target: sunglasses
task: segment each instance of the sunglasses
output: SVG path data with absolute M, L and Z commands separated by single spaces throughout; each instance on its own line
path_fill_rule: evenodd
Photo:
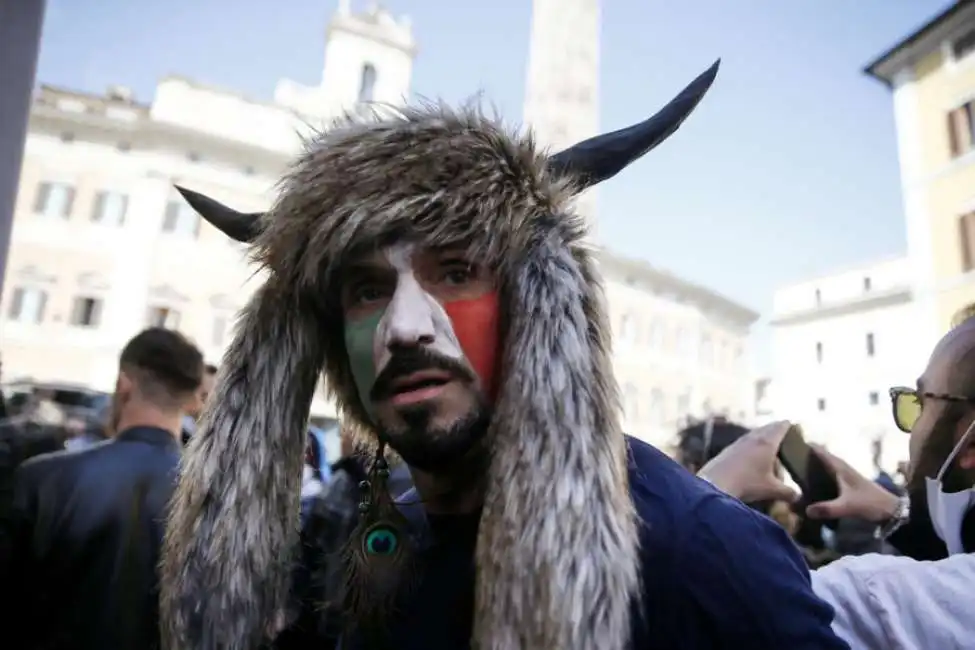
M 894 387 L 889 390 L 892 403 L 893 418 L 897 427 L 903 432 L 910 433 L 923 412 L 923 399 L 929 399 L 955 403 L 962 403 L 975 404 L 975 398 L 942 393 L 920 392 L 914 389 L 905 387 Z

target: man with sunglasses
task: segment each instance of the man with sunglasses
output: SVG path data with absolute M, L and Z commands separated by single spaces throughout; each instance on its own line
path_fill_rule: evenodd
M 971 621 L 975 620 L 975 601 L 972 597 L 975 570 L 975 317 L 954 328 L 938 343 L 916 388 L 891 388 L 893 418 L 898 428 L 910 435 L 909 497 L 897 497 L 822 448 L 814 448 L 834 473 L 841 491 L 837 500 L 809 505 L 807 515 L 816 518 L 860 517 L 878 523 L 878 536 L 886 537 L 904 556 L 870 554 L 845 558 L 812 573 L 815 593 L 835 608 L 834 630 L 853 647 L 865 650 L 899 648 L 973 648 Z M 782 421 L 749 433 L 701 470 L 700 475 L 729 493 L 744 500 L 763 499 L 770 493 L 781 494 L 783 484 L 773 474 L 776 452 L 790 425 Z

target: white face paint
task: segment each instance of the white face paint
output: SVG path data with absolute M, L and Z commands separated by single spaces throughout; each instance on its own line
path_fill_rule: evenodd
M 377 375 L 382 371 L 391 357 L 390 345 L 397 342 L 413 346 L 419 342 L 432 352 L 454 359 L 462 359 L 464 355 L 449 317 L 439 301 L 422 288 L 415 275 L 412 264 L 413 245 L 400 245 L 388 249 L 383 253 L 397 274 L 396 288 L 376 329 L 373 347 L 373 355 Z

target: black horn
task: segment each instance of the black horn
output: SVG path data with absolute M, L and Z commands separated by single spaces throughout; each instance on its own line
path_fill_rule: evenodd
M 711 86 L 716 76 L 720 63 L 719 58 L 710 68 L 700 75 L 662 109 L 646 121 L 617 131 L 593 137 L 551 156 L 548 162 L 549 168 L 559 174 L 571 175 L 577 179 L 582 190 L 610 178 L 660 144 L 675 132 L 696 107 Z
M 250 243 L 257 237 L 260 231 L 260 221 L 263 213 L 245 213 L 239 212 L 205 195 L 179 186 L 175 187 L 191 207 L 213 226 L 234 240 L 244 243 Z

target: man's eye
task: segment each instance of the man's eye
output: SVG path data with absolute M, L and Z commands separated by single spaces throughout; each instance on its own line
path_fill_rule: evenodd
M 355 289 L 352 293 L 352 300 L 353 304 L 362 304 L 372 302 L 383 299 L 382 290 L 375 286 L 370 286 L 366 285 Z
M 464 262 L 457 262 L 444 265 L 442 272 L 442 282 L 447 285 L 454 286 L 466 284 L 470 282 L 475 274 L 475 270 L 472 264 Z
M 445 273 L 444 278 L 445 283 L 449 285 L 460 285 L 468 283 L 473 275 L 469 270 L 464 270 L 452 270 Z

